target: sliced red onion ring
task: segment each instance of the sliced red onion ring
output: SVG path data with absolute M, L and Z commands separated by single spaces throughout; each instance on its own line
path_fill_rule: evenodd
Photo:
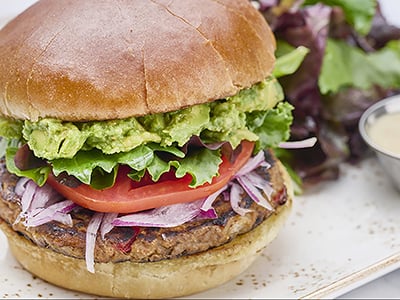
M 104 216 L 104 213 L 95 213 L 92 217 L 88 225 L 86 235 L 86 242 L 85 257 L 87 270 L 92 273 L 95 273 L 94 264 L 94 255 L 96 239 L 97 233 Z
M 248 173 L 260 166 L 268 167 L 269 169 L 270 165 L 270 164 L 265 161 L 264 151 L 260 151 L 257 155 L 249 159 L 247 163 L 238 171 L 234 178 L 236 178 Z
M 317 139 L 316 137 L 313 137 L 298 141 L 290 141 L 278 143 L 280 148 L 289 149 L 308 148 L 309 148 L 314 146 L 317 141 Z
M 22 218 L 26 218 L 29 214 L 31 217 L 34 210 L 36 215 L 39 211 L 36 211 L 39 208 L 44 208 L 50 205 L 60 201 L 63 197 L 49 185 L 47 184 L 42 187 L 37 186 L 35 182 L 31 180 L 25 180 L 25 178 L 21 178 L 18 182 L 15 188 L 16 192 L 21 193 L 21 212 L 18 216 L 14 223 L 18 223 Z
M 201 209 L 200 209 L 199 213 L 196 217 L 196 219 L 214 219 L 218 218 L 218 216 L 214 208 L 211 207 L 211 208 L 205 211 Z
M 15 193 L 19 196 L 21 197 L 23 194 L 26 188 L 26 186 L 30 179 L 25 177 L 23 177 L 19 179 L 15 187 Z
M 29 209 L 43 208 L 58 202 L 63 199 L 63 196 L 62 196 L 48 184 L 43 185 L 45 186 L 39 187 L 37 186 Z
M 251 172 L 242 176 L 246 177 L 246 178 L 255 186 L 260 189 L 263 190 L 268 199 L 271 199 L 272 194 L 274 190 L 269 181 L 268 181 L 263 178 L 258 174 L 255 172 Z
M 104 240 L 106 234 L 110 232 L 114 227 L 114 225 L 112 225 L 112 222 L 118 217 L 118 213 L 105 213 L 101 224 L 100 231 L 102 239 Z
M 223 200 L 227 202 L 231 201 L 230 200 L 230 191 L 228 190 L 226 190 L 222 192 Z
M 21 219 L 25 218 L 26 215 L 30 207 L 33 200 L 33 198 L 37 188 L 37 186 L 32 180 L 28 180 L 25 184 L 21 182 L 21 186 L 18 189 L 24 184 L 25 188 L 21 195 L 21 211 L 14 222 L 14 225 L 20 222 Z
M 200 209 L 203 211 L 207 211 L 212 208 L 212 205 L 213 203 L 220 194 L 228 188 L 228 185 L 225 185 L 225 186 L 215 192 L 207 197 L 204 201 Z
M 64 206 L 60 205 L 62 207 L 58 212 L 65 214 L 67 214 L 71 212 L 71 211 L 77 207 L 79 207 L 80 206 L 70 200 L 64 200 L 65 204 Z M 70 204 L 68 206 L 68 203 L 69 202 Z M 66 201 L 67 201 L 69 201 L 67 203 Z
M 239 205 L 242 198 L 241 197 L 242 192 L 243 194 L 243 189 L 237 184 L 236 183 L 232 183 L 231 185 L 230 194 L 230 201 L 232 209 L 238 214 L 242 216 L 251 211 L 251 210 L 240 207 Z
M 116 218 L 112 223 L 112 225 L 117 226 L 130 226 L 153 227 L 163 227 L 165 228 L 178 226 L 195 218 L 200 212 L 200 208 L 204 200 L 197 200 L 197 201 L 186 203 L 180 203 L 153 209 L 148 211 L 140 212 Z
M 24 225 L 28 227 L 33 227 L 38 226 L 55 220 L 59 221 L 60 219 L 62 223 L 68 225 L 72 225 L 72 221 L 71 217 L 63 217 L 60 215 L 66 215 L 76 207 L 77 205 L 70 200 L 65 200 L 54 204 L 46 208 L 36 208 L 31 211 L 27 212 L 26 217 L 25 215 Z
M 26 183 L 26 188 L 21 198 L 21 207 L 22 213 L 27 212 L 30 207 L 37 189 L 38 187 L 34 181 L 28 181 L 27 185 Z
M 202 206 L 200 208 L 200 212 L 197 218 L 206 219 L 214 219 L 218 217 L 218 216 L 215 210 L 212 206 L 212 205 L 216 199 L 219 195 L 227 190 L 228 186 L 229 185 L 226 185 L 220 189 L 207 197 L 203 202 Z
M 249 179 L 245 176 L 242 176 L 237 178 L 237 180 L 241 186 L 243 188 L 253 201 L 254 201 L 259 205 L 269 210 L 273 210 L 273 208 L 266 198 L 260 192 L 257 187 L 254 186 Z
M 61 223 L 67 226 L 73 226 L 73 222 L 72 218 L 70 214 L 66 214 L 59 212 L 55 212 L 55 214 L 53 216 L 53 220 Z

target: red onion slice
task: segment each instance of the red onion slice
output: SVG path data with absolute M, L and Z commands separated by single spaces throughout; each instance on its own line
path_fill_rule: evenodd
M 87 270 L 92 273 L 95 273 L 94 264 L 94 257 L 96 238 L 100 225 L 104 216 L 104 213 L 95 213 L 92 217 L 88 225 L 86 235 L 86 242 L 85 257 Z
M 65 200 L 64 203 L 66 203 L 62 206 L 61 204 L 61 209 L 57 211 L 64 214 L 67 214 L 71 212 L 71 211 L 77 207 L 79 207 L 80 206 L 70 200 Z
M 112 223 L 112 225 L 117 226 L 130 226 L 153 227 L 163 227 L 165 228 L 178 226 L 195 218 L 200 212 L 200 208 L 204 200 L 197 200 L 197 201 L 186 203 L 180 203 L 153 209 L 148 211 L 140 212 L 128 215 L 123 216 L 115 219 Z
M 264 153 L 263 151 L 260 151 L 257 155 L 249 159 L 247 163 L 238 171 L 234 178 L 236 178 L 248 173 L 260 166 L 268 167 L 269 169 L 270 165 L 267 161 L 266 163 Z
M 37 189 L 38 187 L 34 181 L 28 181 L 27 185 L 26 183 L 26 188 L 21 198 L 21 207 L 22 213 L 27 212 L 30 207 Z
M 73 222 L 72 218 L 70 214 L 65 214 L 60 212 L 56 212 L 53 216 L 53 220 L 61 223 L 67 226 L 73 226 Z
M 17 195 L 21 197 L 23 194 L 26 188 L 26 186 L 30 179 L 25 177 L 23 177 L 19 179 L 15 187 L 15 190 L 14 190 Z
M 63 199 L 63 196 L 62 196 L 48 184 L 43 185 L 45 186 L 39 187 L 37 186 L 34 194 L 33 197 L 30 207 L 31 210 L 38 208 L 43 208 L 58 202 Z
M 72 225 L 72 219 L 69 217 L 61 217 L 61 215 L 66 215 L 76 207 L 77 205 L 70 200 L 65 200 L 54 204 L 46 208 L 37 208 L 31 211 L 27 212 L 24 222 L 24 226 L 31 227 L 39 226 L 46 223 L 50 222 L 54 220 L 62 220 L 62 223 L 66 222 L 66 225 Z
M 212 208 L 212 205 L 213 203 L 220 194 L 228 188 L 228 185 L 225 185 L 225 186 L 215 192 L 207 197 L 204 201 L 200 209 L 204 211 L 207 211 Z
M 244 191 L 243 190 L 238 184 L 234 183 L 231 184 L 230 195 L 230 203 L 233 210 L 238 214 L 242 216 L 251 211 L 251 210 L 240 207 L 241 195 Z
M 21 211 L 14 222 L 14 225 L 20 222 L 21 219 L 25 218 L 26 215 L 30 207 L 33 200 L 33 198 L 37 188 L 37 186 L 32 180 L 28 180 L 26 183 L 22 182 L 20 186 L 18 188 L 20 193 L 20 187 L 21 189 L 23 185 L 25 188 L 22 193 L 21 198 Z
M 263 178 L 258 174 L 255 172 L 251 172 L 243 176 L 246 178 L 255 186 L 260 189 L 263 190 L 268 199 L 271 199 L 272 194 L 274 190 L 269 181 L 268 181 Z
M 112 222 L 118 217 L 118 213 L 105 213 L 101 224 L 100 231 L 102 239 L 104 240 L 106 234 L 110 232 L 114 227 L 114 225 L 112 225 Z
M 230 200 L 230 191 L 228 190 L 226 190 L 222 192 L 223 199 L 225 202 L 229 202 Z
M 243 188 L 253 201 L 254 201 L 259 205 L 269 210 L 273 210 L 273 208 L 266 198 L 261 194 L 257 187 L 254 186 L 247 177 L 243 176 L 237 178 L 237 180 L 241 186 Z
M 316 137 L 313 137 L 298 141 L 290 141 L 278 143 L 280 148 L 289 149 L 308 148 L 309 148 L 314 146 L 317 141 L 317 139 Z
M 199 213 L 196 217 L 196 219 L 214 219 L 218 218 L 218 216 L 214 208 L 211 207 L 211 208 L 205 211 L 201 209 L 200 209 Z
M 39 187 L 34 181 L 24 178 L 21 178 L 18 182 L 15 188 L 16 193 L 21 193 L 21 212 L 15 220 L 14 224 L 18 223 L 22 218 L 26 218 L 31 217 L 35 215 L 48 206 L 58 202 L 62 199 L 62 196 L 49 185 L 45 184 L 43 187 Z

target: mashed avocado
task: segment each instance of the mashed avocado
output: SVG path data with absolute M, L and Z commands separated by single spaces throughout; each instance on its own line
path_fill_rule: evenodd
M 182 147 L 193 135 L 200 135 L 201 131 L 207 126 L 210 121 L 210 107 L 207 103 L 201 105 L 197 105 L 177 111 L 163 114 L 158 114 L 150 115 L 138 118 L 139 122 L 150 132 L 159 134 L 161 146 L 170 146 L 175 143 Z
M 152 143 L 157 143 L 164 147 L 174 145 L 183 146 L 193 135 L 197 135 L 207 142 L 228 141 L 235 147 L 244 139 L 256 141 L 259 137 L 248 128 L 248 115 L 255 111 L 266 111 L 273 107 L 284 97 L 280 86 L 276 79 L 271 77 L 247 89 L 240 91 L 237 95 L 210 103 L 202 104 L 172 112 L 119 120 L 99 121 L 83 123 L 75 122 L 64 122 L 59 120 L 47 118 L 34 122 L 26 121 L 19 123 L 11 120 L 9 126 L 4 126 L 0 131 L 0 135 L 7 137 L 7 128 L 13 128 L 13 135 L 19 135 L 14 132 L 16 128 L 22 128 L 22 136 L 36 156 L 50 160 L 74 157 L 79 150 L 99 149 L 105 154 L 127 152 L 141 145 Z M 2 118 L 2 123 L 7 122 Z

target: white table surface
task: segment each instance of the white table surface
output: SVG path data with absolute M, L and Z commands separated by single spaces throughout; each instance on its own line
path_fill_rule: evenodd
M 391 272 L 385 275 L 351 291 L 343 295 L 338 297 L 338 299 L 350 299 L 385 298 L 400 298 L 400 269 Z M 35 1 L 33 0 L 0 0 L 0 8 L 2 16 L 6 15 L 13 16 Z M 384 14 L 393 24 L 400 26 L 400 0 L 380 0 Z

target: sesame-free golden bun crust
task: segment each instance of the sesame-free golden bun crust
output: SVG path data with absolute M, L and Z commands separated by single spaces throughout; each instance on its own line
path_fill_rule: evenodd
M 261 14 L 246 0 L 120 0 L 116 1 L 102 0 L 95 1 L 81 0 L 43 0 L 36 3 L 5 26 L 0 32 L 0 114 L 12 118 L 33 120 L 48 117 L 71 121 L 82 121 L 116 119 L 175 110 L 196 104 L 204 103 L 236 94 L 241 89 L 249 87 L 270 75 L 274 64 L 275 41 L 272 32 Z

